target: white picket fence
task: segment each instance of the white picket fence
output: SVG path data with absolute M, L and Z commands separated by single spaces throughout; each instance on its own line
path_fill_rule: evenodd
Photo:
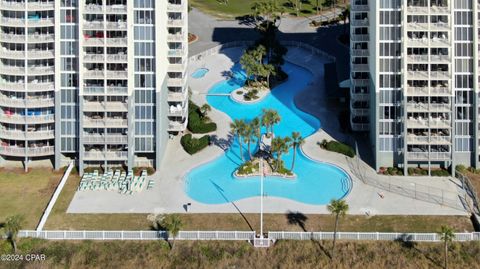
M 28 237 L 52 240 L 165 240 L 169 234 L 165 231 L 59 231 L 43 231 L 23 230 L 18 233 L 18 237 Z M 392 241 L 397 240 L 423 242 L 436 242 L 441 241 L 440 236 L 436 233 L 392 233 L 370 232 L 338 232 L 336 238 L 341 240 L 364 241 Z M 256 231 L 180 231 L 175 240 L 228 240 L 233 241 L 238 240 L 251 241 L 256 238 Z M 268 233 L 268 239 L 273 240 L 333 240 L 334 232 L 298 232 L 276 231 Z M 473 232 L 471 233 L 456 233 L 454 241 L 480 241 L 480 232 Z
M 344 240 L 354 240 L 375 241 L 379 240 L 384 241 L 393 241 L 397 240 L 423 242 L 434 242 L 441 241 L 440 236 L 436 233 L 393 233 L 371 232 L 337 232 L 337 239 Z M 281 231 L 277 232 L 268 232 L 268 239 L 281 240 L 331 240 L 334 236 L 334 232 L 286 232 Z M 455 241 L 480 241 L 480 233 L 476 232 L 470 233 L 455 233 Z
M 65 231 L 39 231 L 21 230 L 18 235 L 20 237 L 28 237 L 55 240 L 165 240 L 169 234 L 165 231 Z M 175 239 L 178 240 L 253 240 L 255 237 L 255 232 L 249 231 L 180 231 Z

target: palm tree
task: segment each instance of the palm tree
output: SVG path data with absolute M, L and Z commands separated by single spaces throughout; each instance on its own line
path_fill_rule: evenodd
M 237 140 L 239 145 L 240 154 L 242 162 L 244 161 L 243 151 L 241 139 L 243 130 L 244 129 L 246 124 L 245 124 L 244 120 L 240 120 L 236 119 L 230 124 L 231 131 L 234 136 L 237 136 Z
M 337 199 L 339 200 L 333 199 L 332 199 L 330 203 L 327 207 L 328 211 L 332 214 L 335 215 L 335 219 L 334 234 L 332 251 L 331 256 L 333 260 L 334 256 L 334 255 L 336 240 L 337 231 L 338 227 L 339 217 L 342 216 L 342 217 L 346 215 L 349 209 L 349 205 L 343 200 Z
M 24 220 L 23 216 L 19 215 L 14 215 L 9 217 L 8 217 L 5 222 L 3 229 L 6 237 L 10 242 L 11 243 L 15 253 L 17 252 L 17 237 L 18 233 L 22 227 Z
M 297 147 L 302 146 L 305 142 L 304 138 L 302 138 L 300 133 L 298 132 L 292 132 L 292 137 L 291 135 L 293 151 L 293 156 L 291 168 L 290 170 L 293 171 L 296 157 L 296 151 Z
M 253 129 L 251 124 L 245 124 L 245 126 L 241 132 L 242 132 L 243 139 L 244 141 L 247 145 L 248 154 L 251 161 L 253 158 L 251 152 L 251 143 L 254 133 L 254 129 Z
M 173 241 L 172 245 L 167 237 L 167 242 L 169 243 L 170 249 L 173 249 L 175 242 L 175 240 L 179 232 L 182 228 L 183 224 L 181 220 L 177 214 L 172 214 L 164 217 L 163 222 L 163 227 L 167 230 L 169 237 L 171 234 Z
M 211 106 L 209 104 L 205 104 L 200 107 L 200 111 L 202 115 L 203 119 L 204 118 L 208 115 L 206 114 L 211 111 Z
M 260 150 L 261 134 L 261 123 L 259 118 L 257 117 L 255 117 L 250 123 L 250 125 L 253 131 L 253 135 L 257 140 L 257 145 Z
M 288 153 L 289 147 L 290 149 L 290 144 L 291 140 L 290 137 L 280 138 L 281 137 L 277 137 L 272 140 L 271 150 L 272 148 L 272 153 L 276 153 L 277 159 L 276 157 L 275 171 L 279 172 L 280 164 L 282 162 L 282 158 L 281 160 L 282 155 Z
M 265 126 L 267 135 L 269 135 L 269 129 L 272 124 L 272 114 L 270 109 L 263 109 L 263 113 L 261 119 L 262 126 Z
M 441 239 L 444 243 L 444 268 L 447 269 L 448 267 L 448 243 L 452 242 L 455 237 L 455 234 L 453 228 L 446 226 L 442 226 L 441 229 L 442 230 L 438 233 Z
M 274 132 L 273 127 L 274 125 L 279 123 L 281 120 L 281 118 L 278 112 L 274 110 L 271 110 L 271 123 L 272 121 L 271 128 L 271 133 L 273 134 Z

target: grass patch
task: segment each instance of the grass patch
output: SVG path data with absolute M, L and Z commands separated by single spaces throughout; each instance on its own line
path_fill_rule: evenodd
M 29 229 L 34 229 L 38 223 L 44 210 L 63 174 L 63 171 L 56 172 L 51 169 L 42 168 L 32 168 L 26 174 L 23 169 L 8 169 L 2 168 L 0 171 L 0 223 L 3 223 L 7 217 L 16 214 L 24 215 L 24 228 Z
M 171 252 L 164 241 L 112 241 L 108 242 L 98 241 L 52 241 L 29 239 L 22 239 L 19 243 L 20 254 L 37 253 L 44 253 L 48 260 L 40 262 L 31 262 L 23 261 L 8 263 L 8 268 L 441 268 L 443 260 L 443 243 L 418 243 L 408 244 L 391 241 L 367 242 L 338 241 L 334 266 L 329 256 L 333 241 L 279 241 L 269 249 L 254 249 L 248 242 L 220 241 L 178 241 Z M 476 241 L 467 243 L 455 243 L 450 246 L 449 264 L 455 268 L 479 268 L 478 263 L 480 256 L 480 245 Z M 2 240 L 0 247 L 2 251 L 9 246 Z
M 190 0 L 190 5 L 200 10 L 205 13 L 212 15 L 218 18 L 225 19 L 233 19 L 237 17 L 248 15 L 252 13 L 251 8 L 252 4 L 259 0 L 229 0 L 227 4 L 223 4 L 222 1 L 214 0 Z M 311 16 L 317 14 L 316 7 L 316 1 L 303 1 L 301 8 L 300 16 Z M 288 0 L 278 0 L 277 3 L 279 7 L 285 7 L 285 14 L 295 15 L 296 11 L 291 7 Z M 322 5 L 326 0 L 319 0 L 319 4 L 320 6 L 319 11 L 327 10 Z M 338 2 L 338 6 L 342 5 Z

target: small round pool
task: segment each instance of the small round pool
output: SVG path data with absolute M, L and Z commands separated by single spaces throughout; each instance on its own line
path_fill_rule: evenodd
M 204 68 L 200 68 L 196 70 L 191 74 L 192 79 L 193 78 L 198 79 L 204 77 L 205 75 L 209 70 L 210 69 Z

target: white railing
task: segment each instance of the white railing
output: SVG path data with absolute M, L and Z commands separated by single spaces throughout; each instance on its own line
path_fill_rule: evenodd
M 173 238 L 165 231 L 34 231 L 26 230 L 24 231 L 20 231 L 18 235 L 20 237 L 29 237 L 56 240 L 164 240 L 168 238 Z M 253 240 L 255 237 L 255 231 L 180 231 L 178 235 L 174 238 L 177 240 Z
M 61 230 L 43 231 L 21 230 L 18 235 L 20 237 L 28 237 L 55 240 L 157 240 L 174 239 L 165 231 L 81 231 Z M 341 240 L 366 241 L 375 241 L 379 240 L 388 241 L 401 240 L 405 241 L 428 242 L 441 242 L 440 236 L 436 233 L 394 233 L 372 232 L 338 232 L 336 238 Z M 210 240 L 251 241 L 256 238 L 256 231 L 180 231 L 175 240 Z M 335 237 L 333 232 L 302 232 L 280 231 L 272 231 L 268 233 L 268 239 L 273 240 L 331 240 Z M 454 241 L 480 241 L 480 232 L 472 232 L 470 233 L 455 233 Z
M 370 232 L 338 232 L 336 237 L 337 239 L 352 240 L 378 240 L 391 241 L 398 240 L 423 242 L 437 242 L 441 241 L 440 236 L 436 233 L 392 233 Z M 268 239 L 281 240 L 331 240 L 334 236 L 334 232 L 268 232 Z M 456 233 L 455 236 L 454 241 L 480 241 L 480 233 L 476 232 L 470 233 Z

